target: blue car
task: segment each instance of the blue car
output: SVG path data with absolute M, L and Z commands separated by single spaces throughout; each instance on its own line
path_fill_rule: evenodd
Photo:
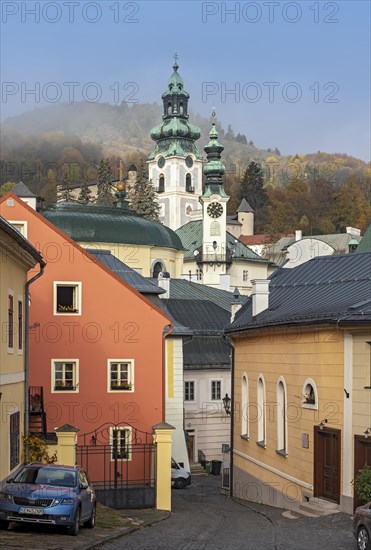
M 13 478 L 9 478 L 0 491 L 0 529 L 7 529 L 10 522 L 33 523 L 51 525 L 65 526 L 69 535 L 77 536 L 81 524 L 92 529 L 95 525 L 96 513 L 96 497 L 95 492 L 86 472 L 78 467 L 62 466 L 37 463 L 31 463 L 20 470 Z

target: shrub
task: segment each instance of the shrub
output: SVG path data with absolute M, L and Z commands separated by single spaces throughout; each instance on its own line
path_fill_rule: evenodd
M 371 501 L 371 466 L 365 466 L 364 468 L 358 471 L 358 473 L 352 483 L 359 498 L 366 502 Z
M 50 464 L 54 464 L 57 460 L 57 452 L 50 456 L 48 452 L 48 447 L 46 442 L 43 438 L 36 434 L 29 434 L 23 437 L 24 449 L 24 454 L 23 459 L 24 463 L 36 462 L 40 462 Z

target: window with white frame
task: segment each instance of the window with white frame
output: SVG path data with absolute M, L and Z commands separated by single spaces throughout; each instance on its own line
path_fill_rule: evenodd
M 284 379 L 279 379 L 277 386 L 277 452 L 285 456 L 287 455 L 287 406 L 286 389 Z
M 110 427 L 110 434 L 111 456 L 111 460 L 131 460 L 132 431 L 132 428 L 127 426 L 123 426 L 121 427 Z
M 257 443 L 260 445 L 265 447 L 266 443 L 266 414 L 265 391 L 265 386 L 264 381 L 262 376 L 259 376 L 258 380 L 257 389 L 258 416 L 258 439 Z
M 185 381 L 184 384 L 184 400 L 187 401 L 194 401 L 195 397 L 195 385 L 194 381 Z
M 70 314 L 79 315 L 81 314 L 81 282 L 54 282 L 54 314 L 59 314 L 66 315 Z
M 211 400 L 221 400 L 221 381 L 219 380 L 212 380 L 211 383 Z
M 27 238 L 27 222 L 25 221 L 9 221 L 9 222 L 12 226 L 15 229 L 22 235 L 26 238 Z
M 318 397 L 316 385 L 312 379 L 307 379 L 304 383 L 302 393 L 302 407 L 312 409 L 318 410 Z
M 249 278 L 249 274 L 248 270 L 243 270 L 243 282 L 248 282 Z
M 248 383 L 247 376 L 244 374 L 242 378 L 241 385 L 241 437 L 248 439 L 249 435 L 249 430 L 248 407 Z
M 62 391 L 77 392 L 78 390 L 78 360 L 56 359 L 52 361 L 52 392 L 58 392 Z
M 125 359 L 115 360 L 110 359 L 108 362 L 108 391 L 133 391 L 134 385 L 134 360 Z

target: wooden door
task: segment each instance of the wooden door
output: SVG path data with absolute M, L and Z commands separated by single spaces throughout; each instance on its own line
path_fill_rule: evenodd
M 320 429 L 319 426 L 314 426 L 314 496 L 328 500 L 340 504 L 340 478 L 341 456 L 341 434 L 340 430 L 329 428 Z
M 187 448 L 189 461 L 193 463 L 194 461 L 194 441 L 195 437 L 194 433 L 192 433 L 188 432 L 187 441 Z
M 371 467 L 371 438 L 366 438 L 363 436 L 355 435 L 354 442 L 354 478 L 360 469 L 367 465 Z M 354 491 L 354 509 L 364 503 L 357 496 Z

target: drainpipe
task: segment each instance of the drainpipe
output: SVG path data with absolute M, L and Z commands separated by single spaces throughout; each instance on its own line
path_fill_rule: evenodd
M 162 422 L 166 422 L 166 353 L 165 338 L 169 336 L 170 336 L 173 331 L 173 324 L 171 323 L 164 328 L 167 328 L 168 326 L 169 330 L 165 333 L 163 333 L 162 338 L 162 351 L 163 351 L 162 355 L 163 357 L 162 362 L 163 384 L 162 383 L 163 389 L 163 393 L 162 416 Z
M 233 344 L 231 344 L 232 351 L 231 358 L 231 405 L 232 403 L 231 410 L 231 418 L 230 441 L 230 468 L 229 483 L 230 485 L 229 490 L 230 494 L 230 498 L 233 498 L 233 460 L 234 454 L 233 456 L 234 442 L 234 415 L 235 417 L 234 411 L 235 407 L 234 406 L 235 402 L 234 381 L 234 354 L 235 352 Z
M 25 339 L 24 360 L 25 382 L 25 403 L 24 426 L 24 435 L 27 435 L 29 430 L 29 300 L 30 294 L 29 289 L 30 285 L 34 282 L 44 274 L 45 264 L 44 262 L 39 262 L 40 268 L 40 272 L 38 273 L 25 284 Z

